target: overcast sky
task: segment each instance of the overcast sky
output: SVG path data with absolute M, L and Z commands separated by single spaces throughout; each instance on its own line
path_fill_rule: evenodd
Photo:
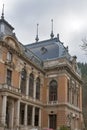
M 86 38 L 87 36 L 87 0 L 0 0 L 0 14 L 2 11 L 3 2 L 4 4 L 5 9 L 4 11 L 5 15 L 5 19 L 15 28 L 14 32 L 15 32 L 18 39 L 18 40 L 24 44 L 28 44 L 34 42 L 35 42 L 36 30 L 36 26 L 38 22 L 39 24 L 39 40 L 45 40 L 50 38 L 51 28 L 51 19 L 53 19 L 53 30 L 55 37 L 56 37 L 59 32 L 60 39 L 63 43 L 64 41 L 64 45 L 69 47 L 69 51 L 71 55 L 76 55 L 79 62 L 87 62 L 87 56 L 84 51 L 82 51 L 81 47 L 82 43 L 82 39 Z

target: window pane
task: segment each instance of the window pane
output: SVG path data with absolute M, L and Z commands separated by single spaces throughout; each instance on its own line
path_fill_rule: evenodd
M 40 99 L 40 81 L 39 76 L 36 81 L 36 99 Z
M 49 115 L 49 128 L 53 128 L 55 130 L 56 128 L 57 115 L 53 114 L 55 115 Z
M 39 108 L 35 108 L 35 126 L 38 126 L 39 124 Z
M 9 52 L 7 54 L 7 60 L 12 61 L 12 54 L 13 53 Z
M 7 84 L 10 85 L 11 85 L 12 72 L 11 70 L 7 69 Z
M 25 112 L 24 114 L 25 105 L 21 103 L 20 106 L 20 124 L 22 124 L 23 126 L 24 122 L 24 116 Z
M 28 121 L 28 125 L 32 125 L 32 111 L 33 107 L 32 106 L 28 106 L 27 117 Z
M 21 91 L 24 95 L 26 92 L 26 76 L 27 74 L 25 69 L 23 69 L 21 73 L 21 84 L 20 85 Z
M 50 83 L 49 88 L 49 101 L 56 101 L 57 99 L 57 82 L 54 80 L 53 79 Z
M 32 97 L 33 97 L 33 93 L 34 85 L 34 78 L 33 74 L 30 74 L 29 83 L 29 96 Z

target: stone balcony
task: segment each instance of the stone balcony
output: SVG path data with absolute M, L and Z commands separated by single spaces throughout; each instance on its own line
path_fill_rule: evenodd
M 20 95 L 21 91 L 19 88 L 18 88 L 11 86 L 7 84 L 0 84 L 0 90 L 2 90 L 6 91 L 6 90 L 10 92 L 19 93 Z
M 48 101 L 47 104 L 49 106 L 51 106 L 58 105 L 58 101 Z

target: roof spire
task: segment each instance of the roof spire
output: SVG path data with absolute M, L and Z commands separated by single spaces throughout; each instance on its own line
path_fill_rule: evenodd
M 2 12 L 1 19 L 4 19 L 4 3 L 3 5 Z
M 38 36 L 38 28 L 39 24 L 37 24 L 37 28 L 36 37 L 35 39 L 37 43 L 39 39 Z
M 52 40 L 54 36 L 53 31 L 53 19 L 51 19 L 52 26 L 51 27 L 51 34 L 50 35 Z

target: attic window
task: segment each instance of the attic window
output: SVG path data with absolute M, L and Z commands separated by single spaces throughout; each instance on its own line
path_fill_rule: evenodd
M 12 61 L 12 54 L 13 53 L 9 52 L 7 54 L 7 59 L 8 61 Z
M 41 48 L 41 53 L 44 54 L 47 52 L 47 49 L 44 47 Z

